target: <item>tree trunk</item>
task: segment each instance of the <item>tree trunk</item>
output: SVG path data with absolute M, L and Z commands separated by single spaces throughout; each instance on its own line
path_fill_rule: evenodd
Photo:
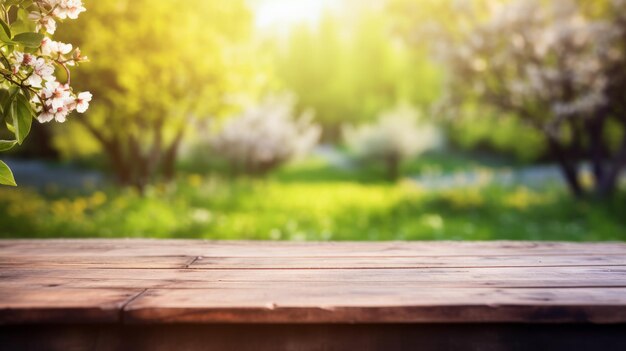
M 122 186 L 131 186 L 133 182 L 132 176 L 133 172 L 131 165 L 132 164 L 125 159 L 125 155 L 118 137 L 114 136 L 109 138 L 93 125 L 89 121 L 88 119 L 80 118 L 76 120 L 84 126 L 99 142 L 110 163 L 113 170 L 116 182 Z
M 388 180 L 393 181 L 397 181 L 400 176 L 400 157 L 396 154 L 391 154 L 386 157 L 385 161 Z
M 146 163 L 147 162 L 146 157 L 142 154 L 140 145 L 136 138 L 132 135 L 128 135 L 127 142 L 129 150 L 129 164 L 132 164 L 133 171 L 132 172 L 133 179 L 131 184 L 138 190 L 140 194 L 144 194 L 145 188 L 149 180 L 149 176 Z
M 623 139 L 619 149 L 611 163 L 610 169 L 606 173 L 606 174 L 596 187 L 596 196 L 600 198 L 606 198 L 612 196 L 619 180 L 619 176 L 626 165 L 626 137 L 623 137 Z
M 174 139 L 163 155 L 162 165 L 163 177 L 166 182 L 170 182 L 174 180 L 176 175 L 176 162 L 179 148 L 185 131 L 183 127 L 181 127 Z
M 158 172 L 158 167 L 161 161 L 163 153 L 163 119 L 158 119 L 152 124 L 153 130 L 153 144 L 151 148 L 148 152 L 146 156 L 146 162 L 145 166 L 146 178 L 148 178 Z
M 570 191 L 576 198 L 582 198 L 584 194 L 583 189 L 578 178 L 578 168 L 576 164 L 576 161 L 571 159 L 571 155 L 568 155 L 564 147 L 552 135 L 548 135 L 548 144 L 561 169 L 563 175 Z
M 128 186 L 132 184 L 132 169 L 128 165 L 128 163 L 124 160 L 124 156 L 119 144 L 111 143 L 103 148 L 108 157 L 113 169 L 117 183 L 123 186 Z
M 601 183 L 604 181 L 607 174 L 607 165 L 610 152 L 607 147 L 603 138 L 606 119 L 608 115 L 608 110 L 604 108 L 597 112 L 594 118 L 588 120 L 585 124 L 586 131 L 588 136 L 589 143 L 588 156 L 590 160 L 595 181 L 594 184 L 596 194 Z

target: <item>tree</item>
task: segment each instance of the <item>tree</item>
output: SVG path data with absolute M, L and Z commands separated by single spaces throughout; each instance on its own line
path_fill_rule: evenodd
M 484 19 L 489 13 L 491 7 L 511 0 L 473 0 L 469 1 L 449 0 L 387 0 L 385 9 L 388 16 L 392 19 L 392 31 L 421 55 L 427 57 L 438 70 L 444 73 L 439 76 L 441 86 L 445 84 L 448 67 L 440 54 L 446 47 L 451 38 L 459 38 L 475 27 L 477 18 Z M 444 96 L 436 96 L 430 107 L 432 114 L 439 117 L 439 122 L 452 146 L 461 148 L 493 152 L 509 155 L 526 162 L 546 157 L 547 147 L 540 132 L 524 124 L 512 114 L 504 114 L 500 111 L 491 111 L 467 102 L 455 109 L 451 109 L 446 98 L 446 90 L 442 88 Z M 499 133 L 492 133 L 496 125 Z M 420 78 L 424 74 L 420 72 L 415 74 Z M 433 89 L 428 83 L 426 87 Z
M 377 122 L 357 127 L 345 127 L 344 132 L 344 138 L 347 145 L 358 157 L 383 162 L 387 171 L 388 179 L 394 181 L 399 178 L 401 165 L 404 160 L 414 157 L 441 144 L 441 137 L 437 129 L 418 120 L 418 112 L 410 106 L 400 105 L 391 110 L 382 113 Z
M 248 107 L 244 112 L 227 120 L 219 131 L 211 140 L 211 145 L 219 156 L 227 160 L 235 173 L 241 172 L 254 175 L 263 175 L 290 160 L 303 155 L 310 151 L 318 142 L 321 130 L 318 126 L 311 123 L 312 113 L 306 112 L 297 119 L 295 115 L 295 99 L 292 95 L 285 94 L 281 95 L 268 96 L 259 103 Z
M 44 124 L 53 120 L 63 123 L 73 110 L 83 114 L 87 109 L 92 97 L 91 93 L 85 92 L 75 94 L 70 85 L 70 73 L 69 66 L 74 66 L 86 60 L 79 49 L 68 44 L 51 40 L 51 35 L 55 33 L 57 20 L 75 19 L 85 10 L 81 0 L 45 0 L 25 1 L 5 0 L 0 2 L 0 105 L 1 116 L 7 130 L 2 132 L 11 136 L 11 140 L 0 140 L 0 151 L 6 151 L 23 142 L 30 132 L 33 118 Z M 12 172 L 4 162 L 0 161 L 0 184 L 16 186 Z M 62 69 L 65 74 L 65 83 L 58 81 L 55 72 L 56 67 Z
M 192 0 L 175 2 L 167 0 L 94 1 L 89 20 L 78 22 L 80 29 L 63 32 L 64 37 L 83 43 L 84 48 L 100 60 L 79 72 L 83 81 L 91 82 L 98 100 L 94 103 L 88 118 L 78 121 L 101 146 L 109 161 L 118 182 L 122 185 L 132 186 L 142 191 L 147 184 L 158 178 L 170 180 L 174 177 L 176 160 L 181 142 L 199 120 L 220 116 L 228 110 L 226 99 L 243 85 L 246 68 L 238 51 L 248 40 L 251 18 L 243 0 L 218 1 Z
M 626 24 L 624 1 L 619 0 L 606 5 L 604 14 L 584 3 L 561 1 L 550 5 L 538 0 L 524 0 L 493 5 L 485 17 L 475 11 L 470 29 L 450 36 L 446 55 L 450 66 L 450 90 L 453 102 L 475 101 L 504 113 L 511 113 L 542 133 L 561 169 L 572 193 L 579 198 L 586 194 L 580 181 L 580 159 L 591 163 L 595 180 L 592 192 L 599 197 L 609 196 L 614 190 L 620 173 L 626 164 Z

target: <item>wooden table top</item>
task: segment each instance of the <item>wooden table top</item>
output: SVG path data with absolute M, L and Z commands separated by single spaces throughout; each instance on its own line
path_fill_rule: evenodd
M 181 240 L 8 240 L 0 241 L 0 324 L 83 323 L 394 323 L 626 323 L 626 243 L 579 244 L 569 243 L 497 242 L 464 243 L 454 242 L 314 243 L 250 242 L 220 242 Z

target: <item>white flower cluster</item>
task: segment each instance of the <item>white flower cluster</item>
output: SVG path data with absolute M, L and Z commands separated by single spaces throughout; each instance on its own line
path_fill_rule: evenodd
M 8 80 L 14 84 L 18 84 L 32 92 L 31 104 L 39 122 L 44 123 L 54 119 L 58 122 L 64 122 L 70 112 L 75 111 L 83 114 L 87 109 L 92 96 L 88 91 L 75 94 L 70 86 L 70 73 L 68 67 L 87 61 L 87 57 L 83 56 L 78 48 L 74 48 L 71 44 L 61 43 L 44 36 L 40 47 L 33 53 L 15 51 L 5 57 L 11 65 L 11 75 Z M 37 31 L 53 35 L 56 29 L 56 19 L 76 19 L 81 12 L 86 11 L 81 0 L 35 0 L 33 8 L 37 9 L 30 13 L 29 18 L 37 22 Z M 58 83 L 55 73 L 56 66 L 64 69 L 67 74 L 67 83 Z
M 439 147 L 442 143 L 442 136 L 438 129 L 431 125 L 419 123 L 419 113 L 413 107 L 406 105 L 400 105 L 382 114 L 376 123 L 357 127 L 348 127 L 344 129 L 344 138 L 347 145 L 357 156 L 365 158 L 385 158 L 392 157 L 402 159 L 416 156 L 425 151 Z
M 80 13 L 84 12 L 86 10 L 82 3 L 82 0 L 40 0 L 36 1 L 39 11 L 34 11 L 29 14 L 29 19 L 36 21 L 37 25 L 36 31 L 40 31 L 43 27 L 47 33 L 52 34 L 56 31 L 56 19 L 77 19 Z
M 304 154 L 311 150 L 317 143 L 321 133 L 321 128 L 311 123 L 312 114 L 306 113 L 296 120 L 294 116 L 294 99 L 291 95 L 271 96 L 257 105 L 251 106 L 240 115 L 227 120 L 218 134 L 212 139 L 211 144 L 220 155 L 245 171 L 262 173 L 280 165 L 293 158 Z
M 55 81 L 47 82 L 41 92 L 45 105 L 38 117 L 38 120 L 42 123 L 48 122 L 54 119 L 56 121 L 61 123 L 65 121 L 67 116 L 71 111 L 75 110 L 79 113 L 83 113 L 88 109 L 92 96 L 90 92 L 81 92 L 76 96 L 72 95 L 69 85 L 60 83 Z

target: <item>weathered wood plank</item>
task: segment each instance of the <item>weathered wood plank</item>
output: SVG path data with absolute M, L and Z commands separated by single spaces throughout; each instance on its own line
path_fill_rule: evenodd
M 308 285 L 314 284 L 330 291 L 352 287 L 365 292 L 369 289 L 384 284 L 389 285 L 397 289 L 427 289 L 436 288 L 459 289 L 490 288 L 585 288 L 619 288 L 626 287 L 624 283 L 606 282 L 589 282 L 581 280 L 551 282 L 550 280 L 540 280 L 534 283 L 521 281 L 507 282 L 495 280 L 479 281 L 474 284 L 469 284 L 450 282 L 412 282 L 350 281 L 346 283 L 322 281 L 272 281 L 244 282 L 222 281 L 211 281 L 190 283 L 185 281 L 165 281 L 138 279 L 128 279 L 107 281 L 99 278 L 82 278 L 78 279 L 66 278 L 49 278 L 43 277 L 36 280 L 23 279 L 4 282 L 0 283 L 0 288 L 5 289 L 27 288 L 31 289 L 53 287 L 75 289 L 148 289 L 152 288 L 165 289 L 239 289 L 243 290 L 261 287 L 269 290 L 274 289 L 278 286 L 288 289 L 295 286 Z
M 518 267 L 565 267 L 626 266 L 626 254 L 605 256 L 595 255 L 548 256 L 493 256 L 387 257 L 326 257 L 322 258 L 300 257 L 207 257 L 185 256 L 43 256 L 35 255 L 0 257 L 0 268 L 48 269 L 57 267 L 67 269 L 119 268 L 124 269 L 175 269 L 188 268 L 211 269 L 373 269 L 444 268 Z
M 215 269 L 374 269 L 442 268 L 469 268 L 492 267 L 561 267 L 572 266 L 576 267 L 611 266 L 626 266 L 626 253 L 622 255 L 607 256 L 593 255 L 549 256 L 480 256 L 400 257 L 329 257 L 321 258 L 299 257 L 198 257 L 188 268 Z
M 43 256 L 49 255 L 56 256 L 62 255 L 73 256 L 98 255 L 111 256 L 181 256 L 229 257 L 364 257 L 433 256 L 503 256 L 512 255 L 516 256 L 575 255 L 624 255 L 626 251 L 626 243 L 612 243 L 582 244 L 578 243 L 492 242 L 393 242 L 377 243 L 373 242 L 345 243 L 339 242 L 317 243 L 271 242 L 264 243 L 254 242 L 222 242 L 183 240 L 160 240 L 134 239 L 114 240 L 90 239 L 81 240 L 0 240 L 0 256 L 20 256 L 28 253 Z
M 434 289 L 398 289 L 392 286 L 382 286 L 364 291 L 349 288 L 333 291 L 313 285 L 302 285 L 300 289 L 208 289 L 204 290 L 168 289 L 149 290 L 125 307 L 125 320 L 134 323 L 310 323 L 483 323 L 491 322 L 504 323 L 526 322 L 541 323 L 577 322 L 584 323 L 626 323 L 626 288 L 600 289 Z
M 120 321 L 122 307 L 143 291 L 139 289 L 70 289 L 48 288 L 30 289 L 16 288 L 10 289 L 0 288 L 0 324 L 49 323 L 116 323 Z
M 198 258 L 194 256 L 93 256 L 89 255 L 81 256 L 41 256 L 36 254 L 30 255 L 22 256 L 12 256 L 6 257 L 0 256 L 0 269 L 11 268 L 47 269 L 56 268 L 71 269 L 69 268 L 86 269 L 100 268 L 109 269 L 113 268 L 134 269 L 177 269 L 186 268 L 189 264 Z
M 267 284 L 271 287 L 304 284 L 324 284 L 330 288 L 364 283 L 364 286 L 379 284 L 391 284 L 416 288 L 442 287 L 457 288 L 488 287 L 626 287 L 626 267 L 599 267 L 501 267 L 455 268 L 391 269 L 359 269 L 332 270 L 324 269 L 290 270 L 277 269 L 267 270 L 253 270 L 157 269 L 146 270 L 138 269 L 65 269 L 61 268 L 47 269 L 5 268 L 0 271 L 0 287 L 28 286 L 33 287 L 44 285 L 89 288 L 150 288 L 201 289 L 212 288 L 226 284 L 246 286 L 256 284 Z
M 173 281 L 184 283 L 242 282 L 287 282 L 291 281 L 298 282 L 441 282 L 447 281 L 472 283 L 480 280 L 501 279 L 505 281 L 575 281 L 580 280 L 604 283 L 626 283 L 626 266 L 605 266 L 579 267 L 517 267 L 433 268 L 383 269 L 378 268 L 368 269 L 309 269 L 305 270 L 271 269 L 261 271 L 254 269 L 216 269 L 153 269 L 149 270 L 117 268 L 111 269 L 77 269 L 55 268 L 46 269 L 14 268 L 5 268 L 0 271 L 0 278 L 4 281 L 24 277 L 37 278 L 50 277 L 84 279 L 106 279 L 113 280 L 122 279 Z

